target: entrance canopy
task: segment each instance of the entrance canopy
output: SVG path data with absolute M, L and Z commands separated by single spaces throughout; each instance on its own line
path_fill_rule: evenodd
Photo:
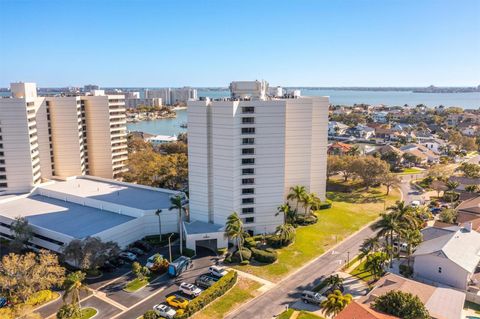
M 184 221 L 183 225 L 186 241 L 186 247 L 195 251 L 197 246 L 206 247 L 213 250 L 217 250 L 221 248 L 228 248 L 228 240 L 224 233 L 224 226 L 214 224 L 200 221 L 193 221 L 189 223 L 185 222 Z

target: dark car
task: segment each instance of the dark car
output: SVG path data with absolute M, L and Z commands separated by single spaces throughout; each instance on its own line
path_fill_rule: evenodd
M 119 267 L 125 264 L 125 261 L 121 258 L 117 256 L 118 257 L 115 257 L 109 260 L 109 263 L 116 267 Z
M 133 247 L 128 249 L 128 252 L 130 252 L 138 256 L 144 255 L 145 253 L 142 249 L 135 247 Z
M 140 240 L 135 242 L 134 242 L 133 246 L 138 248 L 146 252 L 150 251 L 152 249 L 151 245 L 150 245 L 146 242 L 142 240 Z
M 10 303 L 7 298 L 3 297 L 0 297 L 0 308 L 6 307 L 11 305 L 10 304 Z
M 195 280 L 195 285 L 201 288 L 207 289 L 208 288 L 214 284 L 218 279 L 216 278 L 211 277 L 207 275 L 202 275 Z

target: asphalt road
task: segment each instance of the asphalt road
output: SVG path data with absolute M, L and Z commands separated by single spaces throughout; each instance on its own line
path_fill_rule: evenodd
M 302 269 L 280 282 L 274 287 L 262 295 L 232 312 L 225 318 L 232 319 L 264 319 L 274 317 L 284 311 L 286 308 L 300 299 L 300 295 L 303 290 L 310 290 L 320 283 L 322 276 L 328 276 L 336 271 L 350 258 L 356 255 L 364 239 L 373 235 L 374 233 L 368 226 L 341 243 L 333 250 L 320 257 Z

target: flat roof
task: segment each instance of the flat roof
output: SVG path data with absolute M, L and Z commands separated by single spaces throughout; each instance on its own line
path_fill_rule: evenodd
M 12 200 L 0 204 L 0 215 L 13 219 L 20 215 L 26 218 L 31 225 L 40 227 L 70 236 L 79 239 L 91 236 L 134 219 L 134 217 L 111 212 L 60 200 L 38 195 Z
M 184 223 L 186 234 L 189 235 L 198 234 L 211 233 L 220 232 L 224 232 L 224 226 L 219 225 L 200 221 L 193 221 L 189 223 Z
M 156 191 L 130 185 L 123 183 L 119 183 L 96 180 L 82 177 L 65 181 L 59 181 L 49 185 L 41 186 L 41 189 L 56 191 L 61 193 L 103 201 L 143 210 L 153 210 L 171 207 L 170 198 L 174 194 L 164 191 Z

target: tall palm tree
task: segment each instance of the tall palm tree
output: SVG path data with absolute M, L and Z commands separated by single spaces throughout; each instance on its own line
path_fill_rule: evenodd
M 65 292 L 63 296 L 64 303 L 68 297 L 71 296 L 71 306 L 78 306 L 78 310 L 81 308 L 80 301 L 80 291 L 88 291 L 87 285 L 82 284 L 86 276 L 83 272 L 79 271 L 75 271 L 77 272 L 70 273 L 66 278 L 64 282 L 64 288 Z
M 330 290 L 339 290 L 343 286 L 344 280 L 345 279 L 341 278 L 337 273 L 336 275 L 332 275 L 326 278 L 324 281 L 325 284 L 330 287 Z
M 182 196 L 178 195 L 170 198 L 171 206 L 169 209 L 170 211 L 175 209 L 177 210 L 179 215 L 178 218 L 178 226 L 180 241 L 180 254 L 183 255 L 183 239 L 182 220 L 183 222 L 182 213 L 185 212 L 186 214 L 186 210 L 183 204 L 183 200 Z
M 412 207 L 407 205 L 406 205 L 404 201 L 396 201 L 395 205 L 391 206 L 387 208 L 390 212 L 396 216 L 398 221 L 404 225 L 406 227 L 414 228 L 418 228 L 421 224 L 421 221 L 417 219 L 417 218 Z
M 375 237 L 370 237 L 365 239 L 362 244 L 360 250 L 360 254 L 361 258 L 362 258 L 370 254 L 370 253 L 378 251 L 381 246 L 381 244 L 379 238 L 374 236 Z
M 459 185 L 459 183 L 454 181 L 448 181 L 446 184 L 446 186 L 449 192 L 450 192 L 455 196 L 450 196 L 451 198 L 451 202 L 452 204 L 455 198 L 456 193 L 457 194 L 455 191 L 456 189 Z
M 407 229 L 401 232 L 401 237 L 403 241 L 407 244 L 407 265 L 410 266 L 411 256 L 414 248 L 422 242 L 423 237 L 421 232 L 417 229 Z
M 309 209 L 314 203 L 314 199 L 312 195 L 313 194 L 305 193 L 302 198 L 302 204 L 305 210 L 304 214 L 305 216 L 309 215 Z
M 468 185 L 466 186 L 465 187 L 465 191 L 470 193 L 474 193 L 478 191 L 479 190 L 479 186 L 477 185 Z
M 301 202 L 302 202 L 304 195 L 305 194 L 307 193 L 305 186 L 297 185 L 290 188 L 290 192 L 287 196 L 287 200 L 294 200 L 296 203 L 296 208 L 295 210 L 298 214 L 298 207 Z
M 228 217 L 226 223 L 225 232 L 226 236 L 232 240 L 236 240 L 237 244 L 237 248 L 239 252 L 240 260 L 241 261 L 243 261 L 242 250 L 242 245 L 244 238 L 244 232 L 243 223 L 240 218 L 236 212 L 234 212 L 229 216 Z
M 367 256 L 367 259 L 365 263 L 365 269 L 369 271 L 373 274 L 375 278 L 379 278 L 383 273 L 384 271 L 384 267 L 387 262 L 389 258 L 387 254 L 384 252 L 376 252 Z
M 402 226 L 398 219 L 398 217 L 396 214 L 389 212 L 391 213 L 382 213 L 380 219 L 370 226 L 374 230 L 378 230 L 377 237 L 383 237 L 387 239 L 387 246 L 393 247 L 393 243 L 395 235 L 398 234 Z M 390 249 L 390 261 L 392 266 L 393 256 L 393 249 Z
M 352 300 L 352 296 L 349 294 L 343 295 L 340 290 L 334 290 L 333 293 L 329 294 L 326 300 L 321 303 L 321 307 L 326 315 L 334 317 L 344 309 Z
M 160 215 L 162 211 L 161 209 L 157 209 L 155 212 L 155 214 L 158 218 L 159 230 L 159 245 L 161 245 L 162 237 L 161 219 L 161 216 Z
M 284 224 L 292 224 L 292 226 L 295 222 L 296 216 L 295 212 L 291 209 L 291 207 L 288 202 L 286 202 L 278 207 L 277 209 L 277 213 L 274 215 L 278 216 L 278 214 L 282 213 L 284 217 Z
M 295 236 L 295 229 L 292 225 L 288 224 L 281 224 L 283 225 L 279 225 L 276 229 L 276 232 L 278 235 L 283 245 L 287 243 L 292 241 Z

